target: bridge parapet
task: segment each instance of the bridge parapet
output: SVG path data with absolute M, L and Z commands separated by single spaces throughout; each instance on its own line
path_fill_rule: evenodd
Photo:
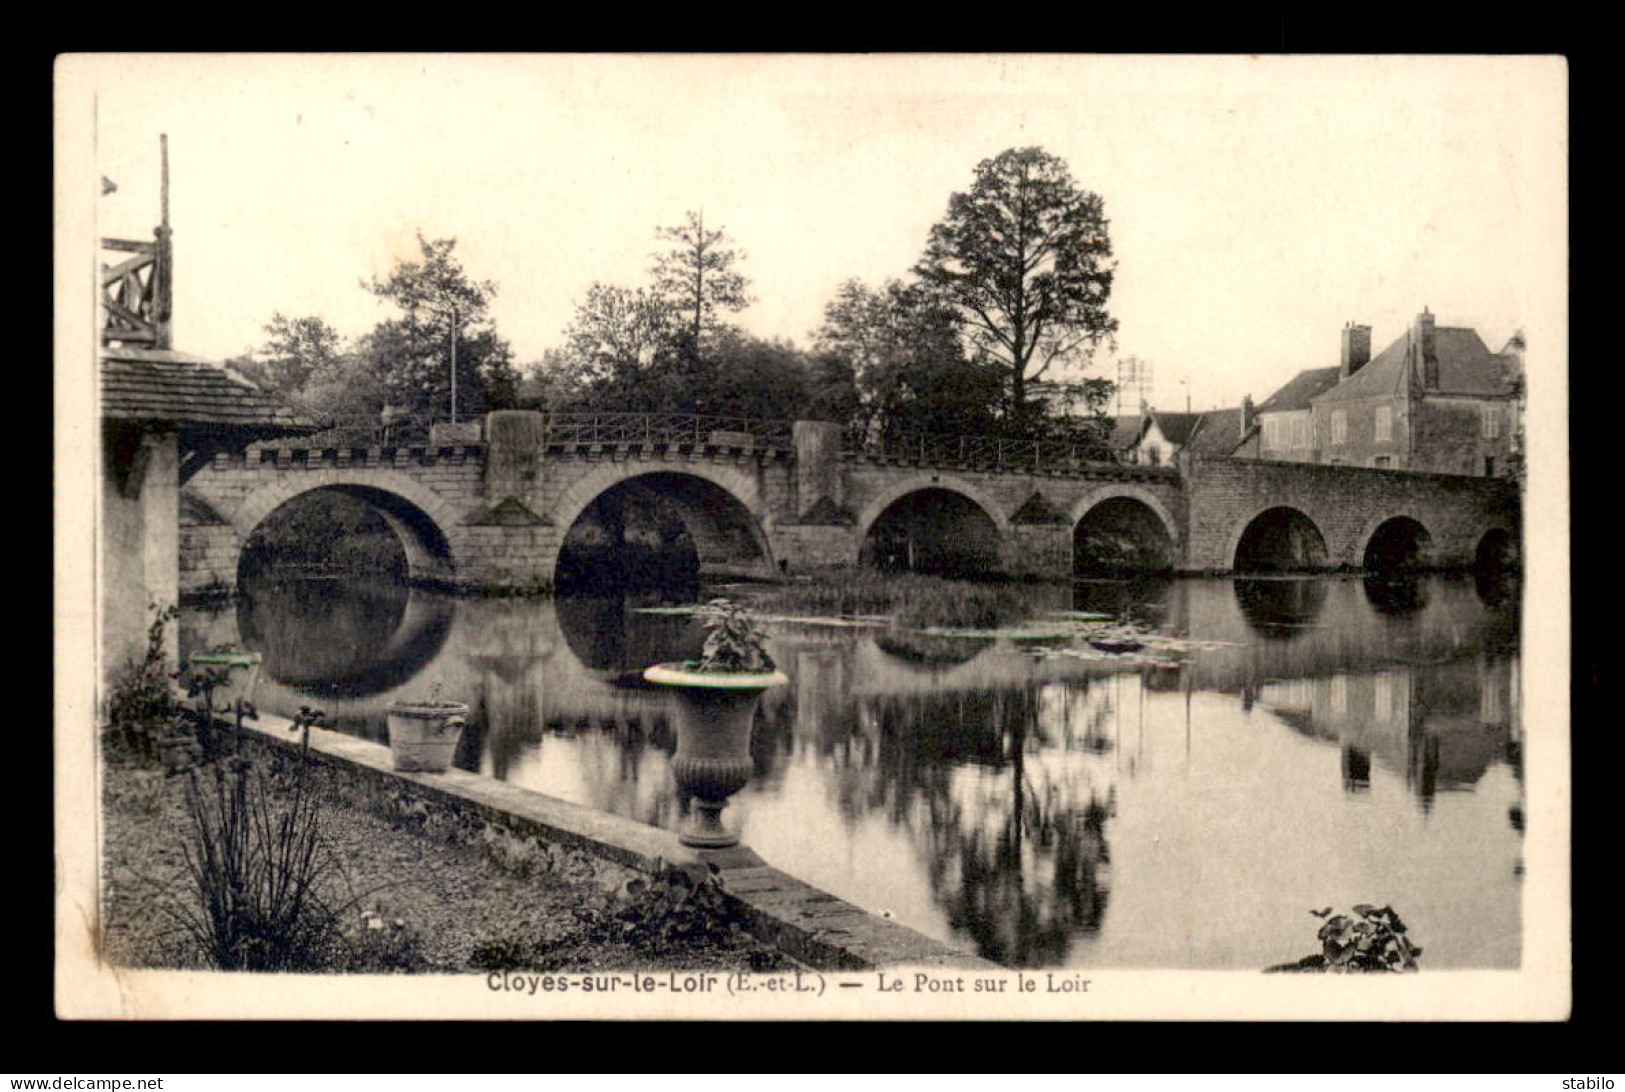
M 1100 457 L 1098 446 L 1076 438 L 1057 436 L 1021 439 L 998 436 L 963 434 L 904 433 L 875 437 L 849 428 L 844 435 L 843 454 L 850 460 L 885 465 L 931 466 L 955 470 L 1065 476 L 1090 479 L 1173 483 L 1179 481 L 1179 471 L 1173 467 L 1134 465 Z

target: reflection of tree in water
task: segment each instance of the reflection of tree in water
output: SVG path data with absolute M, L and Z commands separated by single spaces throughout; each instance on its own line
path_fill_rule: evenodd
M 651 786 L 645 777 L 651 756 L 658 753 L 668 758 L 675 752 L 677 743 L 673 724 L 665 708 L 653 694 L 623 694 L 610 710 L 568 715 L 550 714 L 543 723 L 547 736 L 570 741 L 577 750 L 576 767 L 584 784 L 588 802 L 596 809 L 658 827 L 674 827 L 686 804 L 671 789 L 669 777 Z M 543 761 L 547 761 L 547 740 L 543 741 Z M 664 762 L 654 766 L 665 774 Z
M 979 955 L 1007 966 L 1052 966 L 1064 963 L 1075 936 L 1100 930 L 1109 897 L 1106 869 L 1110 866 L 1105 826 L 1116 805 L 1113 793 L 1103 802 L 1091 789 L 1084 793 L 1073 778 L 1035 788 L 1017 761 L 1009 772 L 1013 801 L 1001 794 L 985 796 L 958 822 L 935 830 L 948 838 L 934 840 L 931 880 L 954 928 L 974 940 Z
M 796 703 L 794 690 L 790 687 L 779 687 L 766 690 L 754 714 L 750 750 L 753 763 L 752 780 L 759 788 L 775 785 L 781 780 L 784 759 L 791 755 L 795 747 Z
M 1029 761 L 1036 751 L 1063 758 L 1074 728 L 1043 715 L 1040 687 L 875 698 L 865 703 L 857 722 L 871 721 L 879 741 L 867 780 L 855 766 L 843 769 L 838 781 L 842 810 L 850 815 L 878 811 L 912 832 L 915 843 L 926 848 L 928 878 L 954 929 L 974 941 L 981 956 L 1011 966 L 1055 965 L 1063 962 L 1074 937 L 1100 928 L 1108 896 L 1106 823 L 1116 803 L 1112 792 L 1104 800 L 1076 767 Z M 1082 736 L 1101 735 L 1092 717 Z

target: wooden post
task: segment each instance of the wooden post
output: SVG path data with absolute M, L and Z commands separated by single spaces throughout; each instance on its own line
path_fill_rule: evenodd
M 172 257 L 171 230 L 169 222 L 169 172 L 167 152 L 167 134 L 160 134 L 161 165 L 161 222 L 155 233 L 157 242 L 153 275 L 154 295 L 153 304 L 154 342 L 155 348 L 168 349 L 172 347 L 171 328 L 172 306 Z

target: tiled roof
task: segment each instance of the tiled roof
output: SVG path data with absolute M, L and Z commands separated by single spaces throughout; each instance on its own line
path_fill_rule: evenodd
M 1199 415 L 1200 420 L 1194 433 L 1187 442 L 1186 448 L 1199 454 L 1214 456 L 1227 456 L 1233 453 L 1243 440 L 1245 435 L 1242 425 L 1242 409 L 1238 407 L 1206 411 Z
M 124 347 L 102 349 L 100 363 L 103 418 L 113 420 L 232 427 L 266 436 L 312 432 L 322 426 L 308 415 L 256 387 L 234 373 L 203 358 L 177 351 Z
M 1152 411 L 1151 415 L 1165 438 L 1172 444 L 1182 448 L 1188 441 L 1192 433 L 1203 415 L 1199 413 L 1171 413 Z
M 1508 360 L 1504 357 L 1490 352 L 1475 330 L 1469 328 L 1435 327 L 1435 351 L 1439 364 L 1437 394 L 1504 395 L 1510 393 Z M 1320 402 L 1344 401 L 1402 393 L 1407 379 L 1407 361 L 1411 335 L 1408 330 L 1353 375 L 1316 398 Z
M 1301 372 L 1257 407 L 1259 413 L 1310 409 L 1310 400 L 1337 384 L 1340 370 L 1336 365 L 1328 368 L 1307 369 Z
M 1110 442 L 1113 449 L 1126 449 L 1132 447 L 1139 440 L 1144 428 L 1145 418 L 1137 416 L 1121 416 L 1116 419 Z

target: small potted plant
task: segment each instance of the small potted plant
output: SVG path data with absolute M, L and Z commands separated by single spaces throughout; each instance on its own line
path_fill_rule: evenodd
M 469 706 L 463 702 L 440 699 L 440 683 L 435 683 L 425 700 L 402 700 L 391 702 L 386 708 L 389 741 L 395 770 L 409 772 L 444 772 L 449 768 L 469 712 Z
M 788 682 L 765 649 L 766 634 L 756 628 L 742 609 L 725 599 L 712 599 L 703 615 L 707 634 L 701 659 L 653 665 L 643 672 L 647 682 L 672 688 L 677 697 L 676 720 L 678 747 L 671 764 L 678 787 L 694 800 L 694 811 L 678 835 L 683 844 L 705 848 L 722 848 L 738 844 L 739 836 L 723 827 L 720 816 L 730 797 L 748 782 L 752 767 L 749 746 L 755 711 L 764 689 Z

